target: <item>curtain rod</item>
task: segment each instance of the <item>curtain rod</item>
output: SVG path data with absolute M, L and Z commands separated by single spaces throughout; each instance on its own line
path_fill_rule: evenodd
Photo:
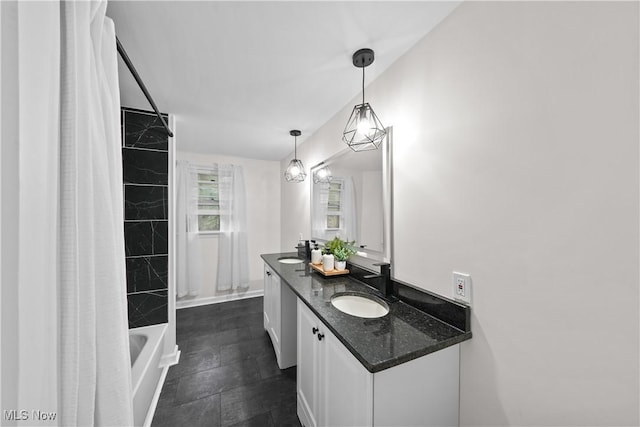
M 170 137 L 173 137 L 174 135 L 172 131 L 168 126 L 166 122 L 160 113 L 155 103 L 138 73 L 133 65 L 124 48 L 116 35 L 117 50 L 123 60 L 136 81 L 138 85 L 143 92 L 146 98 L 153 108 L 157 116 L 161 121 L 162 124 Z

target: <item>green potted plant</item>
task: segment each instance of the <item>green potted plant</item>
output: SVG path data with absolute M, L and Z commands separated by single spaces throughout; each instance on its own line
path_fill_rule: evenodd
M 335 268 L 338 270 L 344 270 L 346 267 L 346 262 L 349 257 L 357 253 L 357 250 L 355 246 L 355 241 L 344 241 L 337 236 L 331 240 L 325 243 L 323 251 L 326 254 L 332 254 L 335 259 Z

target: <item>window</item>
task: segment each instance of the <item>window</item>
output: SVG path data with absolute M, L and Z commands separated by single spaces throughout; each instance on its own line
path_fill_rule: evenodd
M 197 204 L 198 232 L 211 232 L 220 230 L 220 210 L 219 197 L 218 174 L 212 171 L 206 172 L 197 172 L 198 195 Z
M 342 197 L 342 188 L 343 186 L 341 181 L 333 181 L 328 184 L 327 205 L 326 228 L 329 229 L 341 229 L 342 203 L 341 204 Z

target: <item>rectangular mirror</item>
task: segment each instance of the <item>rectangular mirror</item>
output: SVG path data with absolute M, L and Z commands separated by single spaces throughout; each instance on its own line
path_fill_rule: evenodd
M 348 148 L 311 168 L 311 238 L 322 244 L 338 235 L 343 240 L 355 240 L 360 256 L 375 260 L 390 262 L 392 250 L 391 245 L 392 204 L 391 189 L 391 151 L 392 129 L 388 128 L 386 136 L 378 150 L 355 152 Z M 330 171 L 331 181 L 322 178 L 326 167 Z

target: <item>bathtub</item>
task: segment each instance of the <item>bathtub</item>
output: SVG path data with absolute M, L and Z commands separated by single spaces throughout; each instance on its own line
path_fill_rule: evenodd
M 159 395 L 168 367 L 160 365 L 164 346 L 164 337 L 168 324 L 155 325 L 131 329 L 129 331 L 131 360 L 132 366 L 133 410 L 135 426 L 149 426 L 152 420 Z

